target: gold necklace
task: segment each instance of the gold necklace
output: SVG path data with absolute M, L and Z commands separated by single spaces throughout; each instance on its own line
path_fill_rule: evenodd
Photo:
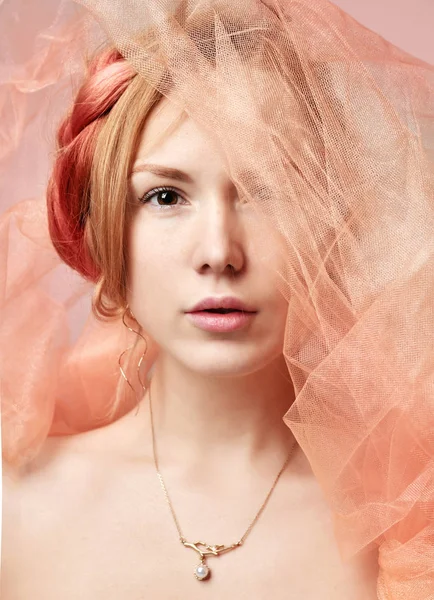
M 264 509 L 280 477 L 287 465 L 296 445 L 295 440 L 283 465 L 274 481 L 272 486 L 259 510 L 240 540 L 228 546 L 222 545 L 210 545 L 200 541 L 192 543 L 187 541 L 181 530 L 162 476 L 159 470 L 155 447 L 155 439 L 152 408 L 151 400 L 150 385 L 149 386 L 149 402 L 154 462 L 158 477 L 170 509 L 173 518 L 178 531 L 180 541 L 184 547 L 193 549 L 200 556 L 200 563 L 194 568 L 194 574 L 197 580 L 202 581 L 210 577 L 211 571 L 206 562 L 208 556 L 219 556 L 220 554 L 228 552 L 242 545 Z

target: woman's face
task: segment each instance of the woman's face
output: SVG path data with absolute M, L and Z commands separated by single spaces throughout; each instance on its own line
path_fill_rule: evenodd
M 287 303 L 277 288 L 273 273 L 262 262 L 255 252 L 259 221 L 252 206 L 237 195 L 237 191 L 225 170 L 225 164 L 196 124 L 187 116 L 161 140 L 159 136 L 180 114 L 180 110 L 164 98 L 150 114 L 142 134 L 130 181 L 131 198 L 136 204 L 128 229 L 128 289 L 127 300 L 134 315 L 147 334 L 158 344 L 159 349 L 192 370 L 211 375 L 242 375 L 258 370 L 282 354 Z M 234 296 L 247 304 L 255 311 L 240 328 L 229 331 L 211 331 L 200 328 L 186 312 L 205 297 Z M 151 164 L 182 171 L 185 175 L 183 180 L 166 175 L 152 173 L 144 167 Z M 171 191 L 154 190 L 162 187 L 170 187 Z

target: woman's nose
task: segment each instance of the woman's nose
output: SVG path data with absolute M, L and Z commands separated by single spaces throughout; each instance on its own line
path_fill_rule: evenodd
M 195 266 L 197 270 L 202 272 L 208 270 L 221 274 L 228 268 L 231 272 L 239 271 L 244 267 L 245 259 L 243 244 L 243 231 L 240 214 L 235 205 L 227 200 L 209 202 L 206 208 L 204 207 L 198 220 L 196 231 L 195 258 Z

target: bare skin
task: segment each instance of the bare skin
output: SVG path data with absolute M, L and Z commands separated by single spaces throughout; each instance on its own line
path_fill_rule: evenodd
M 195 551 L 182 546 L 156 474 L 152 453 L 149 417 L 145 405 L 137 412 L 133 411 L 112 425 L 91 432 L 63 438 L 49 438 L 37 459 L 19 476 L 5 473 L 3 550 L 1 596 L 3 600 L 103 600 L 198 597 L 209 599 L 234 598 L 258 598 L 318 600 L 367 600 L 376 599 L 377 555 L 372 553 L 346 564 L 341 561 L 333 535 L 331 516 L 305 455 L 298 446 L 262 514 L 242 547 L 207 561 L 213 576 L 202 583 L 196 580 L 192 571 L 199 561 Z M 210 544 L 232 544 L 241 537 L 264 499 L 282 463 L 279 457 L 267 473 L 237 464 L 209 475 L 214 484 L 180 481 L 174 468 L 160 460 L 160 467 L 184 535 L 192 541 L 201 539 Z

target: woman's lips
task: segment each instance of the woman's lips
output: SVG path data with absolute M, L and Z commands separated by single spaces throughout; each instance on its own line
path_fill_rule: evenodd
M 247 312 L 235 311 L 227 313 L 218 313 L 203 311 L 185 313 L 187 317 L 196 327 L 204 330 L 214 332 L 231 332 L 245 327 L 253 318 L 257 314 L 254 312 Z

